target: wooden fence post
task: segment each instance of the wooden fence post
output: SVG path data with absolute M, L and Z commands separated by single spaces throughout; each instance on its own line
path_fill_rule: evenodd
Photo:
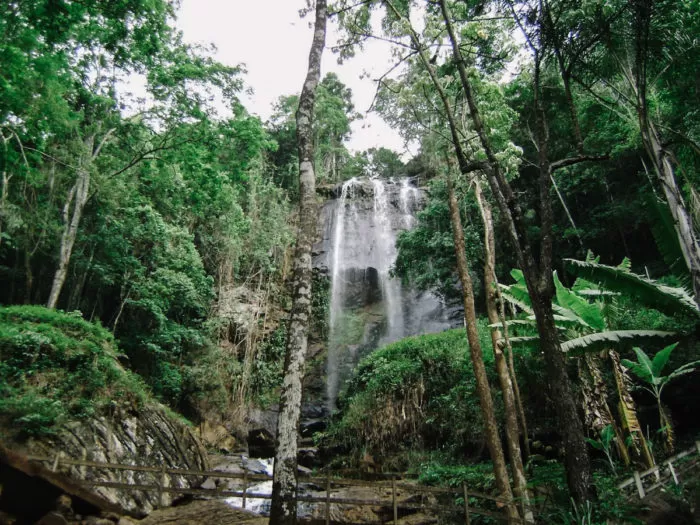
M 675 484 L 678 485 L 679 481 L 676 473 L 671 461 L 669 460 L 667 464 L 672 477 Z
M 645 497 L 645 493 L 644 489 L 640 475 L 638 471 L 634 471 L 633 475 L 638 492 L 640 499 L 642 499 Z
M 326 480 L 326 492 L 325 513 L 326 525 L 330 525 L 330 490 L 331 486 L 330 477 L 330 472 L 328 470 Z
M 397 495 L 396 492 L 396 480 L 395 476 L 392 476 L 392 494 L 393 516 L 393 521 L 394 525 L 397 525 L 398 521 Z
M 466 482 L 463 482 L 463 489 L 464 505 L 465 519 L 465 523 L 466 525 L 470 525 L 469 503 L 467 487 Z
M 80 477 L 81 481 L 86 479 L 86 468 L 85 463 L 81 464 L 79 468 Z M 82 451 L 81 458 L 84 463 L 87 459 L 87 450 L 83 446 Z
M 163 463 L 161 466 L 160 474 L 158 482 L 158 504 L 161 509 L 167 505 L 164 502 L 164 497 L 165 493 L 164 490 L 166 482 L 165 464 Z
M 243 481 L 244 485 L 243 487 L 242 502 L 242 507 L 245 511 L 246 507 L 246 498 L 248 485 L 247 480 L 247 473 L 248 473 L 247 469 L 244 469 Z
M 59 464 L 62 453 L 60 451 L 56 453 L 51 469 L 54 472 L 56 472 Z

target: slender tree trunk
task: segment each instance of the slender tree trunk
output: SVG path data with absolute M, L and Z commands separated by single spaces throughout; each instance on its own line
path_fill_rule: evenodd
M 673 427 L 673 425 L 667 410 L 663 405 L 660 397 L 658 395 L 657 400 L 659 415 L 660 427 L 665 437 L 664 446 L 666 453 L 670 455 L 674 452 L 675 434 Z
M 507 355 L 516 404 L 518 409 L 518 414 L 521 432 L 522 431 L 525 456 L 525 462 L 531 456 L 529 444 L 530 438 L 523 404 L 518 383 L 514 359 L 514 354 L 509 335 L 506 321 L 505 306 L 504 302 L 497 284 L 496 289 L 497 299 L 499 307 L 499 316 L 501 324 L 503 328 L 503 339 Z
M 676 180 L 674 167 L 671 156 L 662 145 L 657 131 L 652 122 L 640 120 L 640 125 L 643 142 L 662 186 L 671 215 L 674 221 L 674 225 L 681 249 L 687 266 L 690 272 L 695 301 L 700 308 L 700 245 L 694 227 L 692 218 Z
M 25 281 L 25 294 L 24 303 L 29 304 L 31 303 L 33 288 L 34 276 L 32 266 L 32 260 L 31 253 L 27 248 L 24 253 Z
M 94 258 L 95 248 L 95 244 L 92 244 L 90 252 L 90 256 L 86 267 L 80 276 L 78 285 L 74 287 L 68 302 L 68 308 L 71 310 L 75 310 L 79 309 L 83 291 L 88 277 L 92 269 L 92 262 Z
M 462 285 L 462 290 L 466 332 L 482 414 L 486 441 L 494 467 L 494 472 L 497 486 L 502 496 L 508 500 L 512 500 L 512 493 L 497 423 L 489 384 L 478 334 L 472 282 L 469 272 L 463 231 L 459 208 L 451 179 L 448 172 L 449 208 L 459 277 Z M 509 505 L 508 512 L 511 519 L 520 518 L 514 505 Z M 519 447 L 517 447 L 517 457 L 520 461 Z M 517 429 L 515 438 L 517 441 Z M 520 464 L 522 474 L 522 462 Z
M 552 303 L 554 288 L 551 265 L 553 236 L 552 229 L 553 217 L 550 199 L 551 179 L 551 166 L 548 159 L 547 148 L 548 140 L 546 122 L 539 98 L 539 58 L 535 57 L 535 73 L 536 111 L 540 174 L 539 181 L 540 219 L 541 223 L 540 260 L 537 266 L 529 241 L 521 208 L 501 168 L 483 122 L 461 53 L 459 44 L 445 0 L 438 0 L 447 30 L 458 72 L 474 127 L 488 160 L 488 167 L 484 170 L 510 236 L 526 281 L 536 319 L 541 349 L 544 353 L 551 395 L 557 416 L 558 429 L 564 444 L 568 486 L 573 498 L 580 503 L 588 500 L 591 479 L 590 464 L 583 426 L 578 414 L 555 324 Z
M 518 417 L 512 382 L 505 356 L 500 345 L 501 333 L 498 329 L 491 329 L 491 336 L 496 368 L 502 392 L 504 404 L 506 436 L 514 485 L 515 495 L 521 499 L 525 522 L 534 523 L 534 518 L 530 504 L 530 500 L 522 457 L 519 438 Z M 484 282 L 487 314 L 490 324 L 499 324 L 499 319 L 497 301 L 497 282 L 495 268 L 496 261 L 495 248 L 495 236 L 491 209 L 489 203 L 484 198 L 480 181 L 477 177 L 474 181 L 474 191 L 484 224 Z
M 78 172 L 77 179 L 68 194 L 63 210 L 63 229 L 60 246 L 58 267 L 55 273 L 47 305 L 48 308 L 55 308 L 56 306 L 66 278 L 71 256 L 82 214 L 88 195 L 90 180 L 89 166 L 82 166 Z
M 1 178 L 0 199 L 0 247 L 2 246 L 3 236 L 2 234 L 5 220 L 6 222 L 6 207 L 9 191 L 9 184 L 11 177 L 8 173 L 7 167 L 8 161 L 8 143 L 11 137 L 12 136 L 6 137 L 4 135 L 0 135 L 0 140 L 2 140 L 4 153 L 2 161 L 3 162 Z
M 650 38 L 650 29 L 656 3 L 652 0 L 636 0 L 631 2 L 634 12 L 635 57 L 633 67 L 627 68 L 623 67 L 623 73 L 634 92 L 636 100 L 636 109 L 642 141 L 662 186 L 673 220 L 681 249 L 690 274 L 696 303 L 700 308 L 700 243 L 694 228 L 693 220 L 676 180 L 673 162 L 670 154 L 664 147 L 657 129 L 649 115 L 647 93 L 647 78 L 648 46 Z
M 316 231 L 317 213 L 315 186 L 313 135 L 312 124 L 316 88 L 320 79 L 320 65 L 326 37 L 327 8 L 326 0 L 316 0 L 316 11 L 315 28 L 309 58 L 307 75 L 303 87 L 296 116 L 299 163 L 299 190 L 300 194 L 299 227 L 293 266 L 292 289 L 292 304 L 287 337 L 285 365 L 278 420 L 270 522 L 276 525 L 291 525 L 297 522 L 297 445 L 303 377 L 311 310 L 311 293 L 312 279 L 311 250 Z

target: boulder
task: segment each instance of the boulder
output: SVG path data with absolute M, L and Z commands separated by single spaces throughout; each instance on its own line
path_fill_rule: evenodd
M 197 435 L 204 446 L 210 449 L 214 449 L 221 452 L 230 453 L 237 449 L 238 444 L 235 438 L 223 425 L 211 423 L 210 421 L 206 420 L 200 424 L 196 430 Z

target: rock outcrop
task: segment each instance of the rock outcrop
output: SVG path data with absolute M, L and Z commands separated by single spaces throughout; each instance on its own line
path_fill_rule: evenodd
M 169 413 L 164 407 L 154 404 L 149 404 L 131 412 L 118 409 L 109 417 L 100 417 L 69 423 L 59 429 L 55 435 L 37 439 L 32 439 L 22 444 L 5 444 L 10 453 L 32 457 L 81 459 L 101 463 L 112 463 L 125 465 L 176 468 L 190 470 L 206 470 L 208 466 L 206 453 L 188 425 Z M 161 472 L 139 472 L 68 465 L 59 462 L 55 471 L 47 481 L 60 484 L 62 489 L 71 494 L 89 500 L 98 507 L 142 518 L 160 505 L 157 491 L 142 491 L 124 490 L 108 487 L 91 487 L 89 482 L 96 481 L 149 485 L 157 485 L 161 477 Z M 195 476 L 165 475 L 165 485 L 169 487 L 187 488 L 198 486 L 203 478 Z M 162 504 L 170 505 L 176 494 L 164 492 Z M 32 474 L 46 479 L 46 470 L 34 469 Z

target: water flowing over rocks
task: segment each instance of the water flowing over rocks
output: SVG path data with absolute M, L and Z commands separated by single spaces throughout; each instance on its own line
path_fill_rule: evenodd
M 328 275 L 331 282 L 330 313 L 330 330 L 326 367 L 326 402 L 329 410 L 333 410 L 338 393 L 360 359 L 376 348 L 408 336 L 441 331 L 456 326 L 452 313 L 434 293 L 413 291 L 390 273 L 397 255 L 396 242 L 399 233 L 413 227 L 416 213 L 420 208 L 423 198 L 422 191 L 408 178 L 381 179 L 376 177 L 352 178 L 328 193 L 335 198 L 326 202 L 321 212 L 320 240 L 314 247 L 314 268 Z

